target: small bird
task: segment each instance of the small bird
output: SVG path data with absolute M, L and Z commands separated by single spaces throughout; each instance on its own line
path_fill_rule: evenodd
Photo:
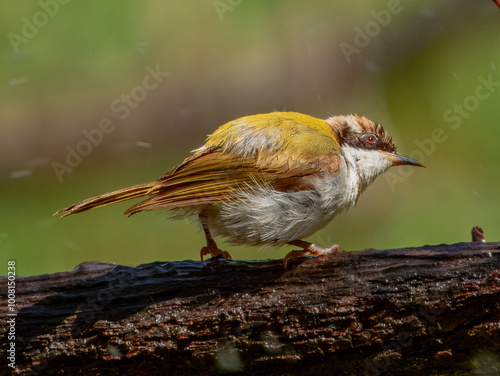
M 392 166 L 403 165 L 423 166 L 420 162 L 397 153 L 395 145 L 379 124 L 359 115 L 334 116 L 324 120 L 296 112 L 273 112 L 238 118 L 221 126 L 207 138 L 205 145 L 193 151 L 193 155 L 155 181 L 125 188 L 84 200 L 57 212 L 61 217 L 114 203 L 146 196 L 145 200 L 134 205 L 124 212 L 129 215 L 152 209 L 167 209 L 174 219 L 189 218 L 199 222 L 205 234 L 207 243 L 200 251 L 202 263 L 205 255 L 230 257 L 229 253 L 221 251 L 212 236 L 222 236 L 233 244 L 281 246 L 287 244 L 297 246 L 303 250 L 290 252 L 284 259 L 285 269 L 290 259 L 336 252 L 341 248 L 337 244 L 325 249 L 303 240 L 323 227 L 344 210 L 354 205 L 362 192 L 382 173 Z

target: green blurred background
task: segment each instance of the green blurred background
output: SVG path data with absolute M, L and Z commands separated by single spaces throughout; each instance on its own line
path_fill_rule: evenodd
M 168 220 L 165 212 L 147 212 L 128 218 L 121 213 L 134 202 L 118 204 L 60 220 L 51 213 L 87 197 L 157 178 L 204 143 L 205 136 L 224 123 L 240 116 L 277 110 L 296 111 L 323 118 L 336 114 L 359 113 L 384 124 L 402 153 L 421 159 L 427 169 L 394 168 L 375 182 L 360 199 L 357 206 L 309 239 L 322 246 L 338 243 L 345 249 L 388 248 L 469 241 L 471 227 L 481 225 L 488 241 L 500 240 L 499 218 L 500 62 L 499 9 L 490 1 L 358 1 L 353 2 L 268 0 L 143 1 L 69 2 L 63 5 L 53 0 L 34 2 L 11 2 L 0 14 L 2 64 L 1 74 L 0 175 L 1 182 L 0 253 L 0 274 L 6 274 L 8 260 L 16 260 L 18 275 L 33 275 L 68 270 L 84 261 L 114 262 L 129 265 L 157 261 L 197 259 L 205 239 L 193 223 Z M 267 249 L 224 246 L 237 259 L 282 258 L 291 248 Z M 82 131 L 96 129 L 104 118 L 110 118 L 115 128 L 88 151 Z M 53 162 L 64 164 L 69 149 L 78 149 L 86 154 L 58 179 Z M 149 68 L 169 73 L 151 91 L 141 88 Z M 124 106 L 123 95 L 136 96 L 126 116 L 115 105 Z

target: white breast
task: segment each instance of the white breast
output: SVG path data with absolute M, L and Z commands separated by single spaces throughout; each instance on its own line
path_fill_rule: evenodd
M 353 159 L 349 158 L 342 158 L 340 173 L 334 175 L 326 174 L 316 177 L 313 181 L 314 189 L 305 191 L 285 192 L 278 192 L 267 186 L 261 186 L 257 189 L 244 191 L 236 198 L 222 203 L 216 206 L 215 215 L 209 224 L 214 233 L 226 237 L 230 242 L 251 245 L 269 244 L 280 245 L 292 240 L 306 238 L 322 228 L 343 210 L 355 204 L 359 195 L 366 186 L 353 164 Z

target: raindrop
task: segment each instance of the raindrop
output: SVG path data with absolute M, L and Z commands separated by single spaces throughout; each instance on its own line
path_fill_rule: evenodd
M 33 173 L 33 170 L 19 170 L 17 171 L 12 171 L 10 175 L 11 179 L 16 179 L 22 177 L 27 176 Z
M 145 142 L 137 141 L 136 144 L 137 146 L 145 148 L 151 148 L 152 146 L 152 144 Z
M 12 79 L 9 82 L 9 86 L 15 86 L 23 84 L 28 81 L 28 77 L 26 76 L 22 76 L 24 77 L 20 77 Z

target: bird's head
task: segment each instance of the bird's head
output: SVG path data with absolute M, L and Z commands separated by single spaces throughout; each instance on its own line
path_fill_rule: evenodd
M 366 184 L 370 184 L 377 176 L 385 171 L 391 166 L 406 165 L 420 166 L 424 167 L 422 164 L 414 159 L 401 155 L 396 151 L 396 147 L 392 141 L 391 137 L 386 134 L 382 126 L 364 117 L 356 115 L 347 115 L 345 116 L 335 116 L 327 119 L 328 124 L 332 127 L 336 134 L 340 146 L 347 163 L 356 169 L 358 174 Z

